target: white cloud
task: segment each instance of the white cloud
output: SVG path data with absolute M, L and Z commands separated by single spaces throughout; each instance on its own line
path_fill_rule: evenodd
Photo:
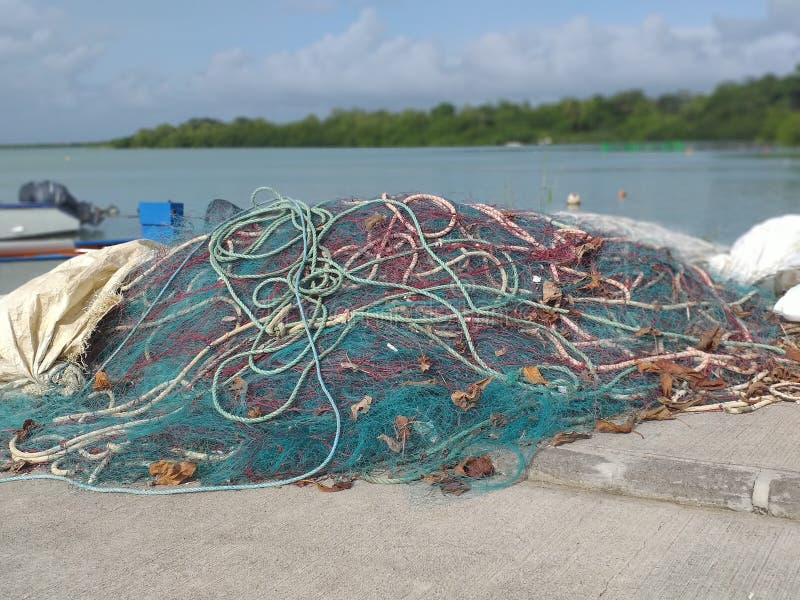
M 17 134 L 0 133 L 0 141 L 36 137 L 23 133 L 40 121 L 51 121 L 54 132 L 39 135 L 46 140 L 77 136 L 63 132 L 84 131 L 83 138 L 102 138 L 166 120 L 179 121 L 195 116 L 227 118 L 243 114 L 281 120 L 300 117 L 309 112 L 326 113 L 334 107 L 390 108 L 423 107 L 445 100 L 457 103 L 493 101 L 502 98 L 535 102 L 636 88 L 656 93 L 681 89 L 708 90 L 720 81 L 771 72 L 788 73 L 800 60 L 800 12 L 797 0 L 769 0 L 765 18 L 745 20 L 717 19 L 703 27 L 678 27 L 656 14 L 635 25 L 608 26 L 583 16 L 546 28 L 520 25 L 515 31 L 487 32 L 460 48 L 447 48 L 433 39 L 395 33 L 374 8 L 365 8 L 349 26 L 298 49 L 257 56 L 241 48 L 214 48 L 197 71 L 166 75 L 155 69 L 120 72 L 102 83 L 92 68 L 105 53 L 105 40 L 87 33 L 64 13 L 19 0 L 0 0 L 0 80 L 4 81 L 0 109 L 29 117 L 16 119 Z M 306 0 L 302 10 L 324 12 L 342 2 L 355 7 L 361 0 Z
M 554 99 L 568 94 L 581 96 L 639 87 L 654 93 L 682 89 L 707 90 L 723 79 L 736 79 L 768 72 L 788 73 L 800 59 L 800 19 L 786 19 L 788 0 L 775 0 L 765 20 L 717 22 L 701 28 L 679 28 L 654 15 L 635 26 L 603 26 L 586 17 L 577 17 L 557 27 L 545 29 L 528 28 L 504 33 L 488 32 L 465 47 L 449 55 L 435 41 L 388 34 L 376 11 L 367 8 L 344 32 L 329 35 L 295 52 L 282 52 L 259 58 L 237 49 L 218 52 L 190 84 L 207 98 L 206 112 L 221 111 L 227 115 L 269 105 L 267 116 L 299 116 L 299 110 L 340 106 L 383 107 L 423 106 L 443 100 L 459 102 L 491 101 L 501 98 L 538 101 Z
M 36 8 L 33 4 L 16 0 L 0 0 L 0 78 L 3 82 L 3 93 L 0 99 L 0 105 L 27 111 L 37 106 L 46 111 L 50 107 L 73 107 L 86 96 L 87 90 L 80 84 L 79 77 L 90 69 L 103 51 L 103 45 L 99 40 L 85 41 L 69 33 L 66 16 L 58 10 Z

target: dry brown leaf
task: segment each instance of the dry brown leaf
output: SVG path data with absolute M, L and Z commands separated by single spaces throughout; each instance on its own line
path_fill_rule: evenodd
M 538 384 L 547 385 L 547 381 L 542 375 L 537 366 L 530 365 L 522 368 L 522 372 L 526 379 L 532 384 L 536 385 Z
M 500 357 L 506 354 L 508 350 L 504 347 L 502 347 L 495 350 L 494 353 L 496 357 Z
M 360 372 L 367 373 L 367 371 L 358 365 L 348 358 L 340 363 L 340 367 L 344 369 L 348 369 L 352 370 L 356 372 Z
M 558 302 L 562 297 L 562 292 L 559 286 L 553 282 L 549 280 L 545 280 L 543 283 L 543 295 L 542 299 L 543 303 L 548 304 L 552 302 Z
M 601 289 L 601 283 L 599 275 L 596 272 L 590 273 L 590 282 L 580 287 L 580 289 L 593 290 L 597 289 Z
M 322 482 L 312 479 L 303 479 L 296 483 L 301 487 L 314 484 L 318 490 L 322 492 L 331 493 L 351 489 L 353 485 L 353 480 L 336 480 L 329 486 L 324 485 Z
M 489 417 L 490 423 L 495 427 L 501 427 L 505 425 L 507 421 L 506 416 L 502 413 L 491 413 Z
M 369 231 L 381 224 L 386 220 L 386 216 L 379 213 L 375 213 L 365 219 L 365 227 L 366 231 Z
M 239 376 L 235 376 L 232 380 L 229 388 L 232 392 L 236 393 L 240 392 L 246 388 L 246 383 L 243 378 Z
M 528 319 L 535 322 L 546 325 L 554 325 L 560 318 L 560 314 L 553 310 L 548 310 L 540 308 L 533 308 L 528 314 Z
M 396 439 L 392 438 L 385 434 L 381 434 L 376 437 L 385 442 L 388 447 L 392 452 L 399 453 L 403 450 L 403 444 Z
M 676 379 L 680 379 L 688 382 L 692 388 L 706 390 L 712 390 L 721 389 L 727 387 L 727 383 L 720 378 L 711 378 L 686 366 L 664 359 L 658 359 L 651 361 L 640 361 L 637 366 L 639 371 L 643 373 L 657 373 L 655 374 L 667 373 Z
M 559 432 L 552 438 L 551 445 L 555 447 L 576 441 L 580 439 L 587 439 L 591 438 L 591 434 L 583 432 L 569 431 L 567 432 Z
M 658 401 L 663 405 L 672 411 L 680 412 L 692 406 L 703 403 L 705 399 L 702 395 L 697 395 L 688 398 L 682 401 L 672 401 L 671 399 L 659 396 Z
M 426 354 L 421 354 L 418 359 L 418 363 L 420 371 L 424 373 L 430 370 L 432 364 L 429 358 Z
M 350 408 L 351 418 L 355 421 L 358 417 L 359 413 L 367 413 L 371 406 L 373 400 L 371 396 L 365 395 L 361 400 L 355 403 L 351 404 Z
M 99 370 L 95 375 L 92 386 L 93 391 L 99 391 L 110 390 L 112 386 L 105 372 Z
M 672 396 L 673 377 L 670 373 L 663 372 L 659 374 L 660 383 L 662 395 L 668 398 Z
M 785 353 L 784 357 L 795 362 L 800 362 L 800 350 L 793 346 L 788 345 L 784 347 Z
M 624 423 L 616 423 L 612 421 L 603 419 L 598 419 L 595 424 L 595 430 L 600 432 L 617 433 L 632 433 L 635 421 L 635 417 L 631 416 Z
M 576 258 L 579 263 L 583 260 L 584 256 L 586 256 L 591 253 L 599 249 L 603 242 L 603 238 L 596 237 L 580 245 L 575 247 L 575 252 Z
M 658 330 L 654 328 L 650 327 L 642 327 L 634 333 L 634 337 L 641 337 L 647 335 L 659 336 L 663 334 Z
M 197 467 L 195 462 L 189 461 L 182 461 L 177 463 L 165 460 L 160 460 L 150 464 L 149 469 L 150 475 L 155 477 L 154 483 L 158 485 L 177 485 L 189 478 L 195 473 Z
M 753 312 L 742 309 L 739 305 L 732 305 L 731 308 L 731 312 L 737 317 L 742 318 L 746 318 Z
M 697 348 L 703 351 L 713 352 L 718 346 L 721 340 L 722 334 L 722 330 L 720 326 L 705 330 L 701 334 Z
M 470 485 L 462 479 L 458 478 L 453 478 L 441 483 L 439 487 L 443 493 L 451 494 L 457 496 L 458 496 L 470 490 Z
M 398 415 L 393 420 L 396 432 L 396 438 L 404 445 L 411 432 L 411 420 L 402 415 Z
M 660 405 L 644 410 L 639 413 L 638 417 L 641 421 L 658 420 L 656 421 L 674 419 L 673 413 L 664 405 Z
M 32 429 L 36 428 L 38 424 L 32 419 L 28 418 L 23 423 L 21 428 L 16 431 L 16 436 L 18 440 L 23 439 Z
M 246 416 L 249 418 L 257 418 L 262 416 L 263 414 L 261 408 L 258 406 L 251 406 L 247 411 Z
M 454 467 L 454 471 L 469 478 L 478 479 L 494 475 L 495 469 L 490 457 L 487 453 L 477 457 L 468 457 L 459 463 Z
M 745 393 L 746 398 L 756 398 L 770 394 L 769 393 L 769 386 L 763 381 L 752 381 L 748 386 Z
M 480 399 L 483 389 L 490 383 L 493 378 L 491 376 L 469 384 L 466 391 L 458 390 L 452 391 L 451 398 L 452 402 L 464 410 L 468 410 L 474 407 Z

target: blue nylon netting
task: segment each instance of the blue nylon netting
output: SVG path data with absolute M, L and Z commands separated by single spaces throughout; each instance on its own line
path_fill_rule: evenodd
M 152 463 L 187 461 L 197 466 L 191 481 L 169 491 L 274 485 L 329 476 L 342 483 L 357 478 L 382 482 L 409 481 L 423 477 L 450 491 L 502 485 L 518 480 L 538 441 L 559 431 L 590 426 L 598 419 L 656 404 L 664 392 L 659 373 L 673 369 L 676 388 L 704 403 L 734 398 L 732 387 L 746 383 L 781 350 L 767 344 L 777 334 L 762 290 L 715 284 L 701 269 L 674 259 L 670 252 L 560 224 L 539 214 L 503 211 L 483 204 L 461 205 L 426 194 L 306 205 L 281 197 L 259 206 L 254 193 L 254 208 L 232 217 L 207 234 L 189 234 L 136 273 L 123 287 L 124 301 L 100 325 L 84 358 L 87 383 L 77 394 L 54 391 L 40 398 L 7 392 L 0 405 L 4 458 L 98 489 L 146 490 Z

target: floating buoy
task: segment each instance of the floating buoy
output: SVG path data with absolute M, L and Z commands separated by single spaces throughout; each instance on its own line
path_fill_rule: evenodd
M 581 198 L 579 194 L 574 193 L 570 193 L 567 197 L 566 202 L 567 206 L 579 206 L 581 203 Z
M 619 189 L 617 193 L 617 195 L 618 199 L 623 200 L 627 197 L 627 192 L 623 189 Z

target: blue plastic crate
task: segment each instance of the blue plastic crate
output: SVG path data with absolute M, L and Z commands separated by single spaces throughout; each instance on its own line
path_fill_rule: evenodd
M 149 225 L 175 226 L 179 225 L 183 215 L 183 211 L 184 207 L 183 203 L 165 202 L 139 202 L 139 221 L 142 226 Z

